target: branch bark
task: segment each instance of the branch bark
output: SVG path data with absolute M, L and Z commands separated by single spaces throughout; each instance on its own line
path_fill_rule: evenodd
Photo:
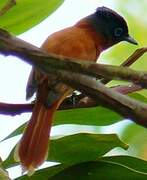
M 113 78 L 121 78 L 126 80 L 130 80 L 136 82 L 140 84 L 144 87 L 147 87 L 147 75 L 146 73 L 134 71 L 128 68 L 121 67 L 117 67 L 105 65 L 101 65 L 93 64 L 85 62 L 85 63 L 79 64 L 75 62 L 67 60 L 69 58 L 65 58 L 53 55 L 50 55 L 44 52 L 40 49 L 25 42 L 7 33 L 6 31 L 0 30 L 0 52 L 5 55 L 14 55 L 33 65 L 40 70 L 48 74 L 52 73 L 57 76 L 60 80 L 73 88 L 78 90 L 83 93 L 95 99 L 99 103 L 105 107 L 109 108 L 120 114 L 126 118 L 131 118 L 135 122 L 147 128 L 147 105 L 130 98 L 104 86 L 102 83 L 97 81 L 96 79 L 97 78 L 106 77 L 112 75 Z M 93 78 L 92 77 L 97 77 Z
M 0 52 L 4 55 L 9 56 L 7 55 L 12 55 L 16 56 L 20 58 L 26 62 L 34 66 L 40 70 L 46 73 L 52 73 L 56 74 L 57 69 L 58 70 L 64 70 L 76 73 L 80 73 L 93 77 L 100 79 L 98 78 L 108 78 L 125 80 L 133 82 L 138 84 L 144 88 L 147 88 L 147 72 L 136 71 L 126 67 L 119 67 L 111 65 L 98 64 L 85 61 L 75 60 L 76 59 L 71 59 L 64 57 L 58 56 L 54 54 L 49 54 L 40 49 L 13 36 L 12 36 L 7 32 L 1 29 L 0 30 Z M 142 48 L 146 50 L 147 52 L 147 48 Z
M 89 96 L 96 100 L 97 102 L 103 106 L 112 110 L 120 114 L 124 117 L 132 120 L 138 124 L 143 126 L 146 127 L 147 127 L 147 112 L 146 114 L 147 109 L 147 105 L 144 103 L 142 103 L 129 97 L 121 94 L 115 91 L 104 86 L 101 82 L 95 81 L 95 79 L 93 79 L 84 75 L 79 75 L 74 73 L 70 74 L 66 72 L 59 73 L 59 76 L 62 81 L 67 84 L 74 88 L 79 90 L 80 92 L 84 93 Z

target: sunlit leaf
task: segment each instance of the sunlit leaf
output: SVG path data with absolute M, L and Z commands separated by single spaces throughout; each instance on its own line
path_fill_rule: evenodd
M 16 5 L 12 7 L 9 11 L 2 16 L 0 16 L 0 28 L 3 28 L 13 33 L 18 34 L 22 33 L 31 28 L 39 23 L 47 17 L 59 7 L 64 1 L 65 0 L 16 0 Z M 1 0 L 0 3 L 0 8 L 1 8 L 9 1 L 7 0 Z
M 133 123 L 125 127 L 122 131 L 121 139 L 122 139 L 130 145 L 130 147 L 127 152 L 130 155 L 138 156 L 144 159 L 147 159 L 147 150 L 146 152 L 147 146 L 146 140 L 147 138 L 147 129 L 138 125 L 137 125 Z

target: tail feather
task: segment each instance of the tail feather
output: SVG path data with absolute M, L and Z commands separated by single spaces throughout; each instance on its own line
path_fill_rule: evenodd
M 18 153 L 19 158 L 24 169 L 29 171 L 36 168 L 43 163 L 47 155 L 48 149 L 48 143 L 50 134 L 51 126 L 52 121 L 54 113 L 58 106 L 58 102 L 57 102 L 53 105 L 49 109 L 40 102 L 39 102 L 35 105 L 32 116 L 25 131 L 21 140 L 19 144 Z

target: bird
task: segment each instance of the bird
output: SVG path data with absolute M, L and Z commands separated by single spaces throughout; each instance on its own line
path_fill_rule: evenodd
M 102 6 L 97 8 L 95 12 L 83 18 L 73 25 L 62 30 L 56 32 L 50 35 L 45 41 L 41 47 L 42 50 L 50 54 L 54 54 L 58 55 L 62 57 L 67 57 L 73 59 L 96 62 L 100 54 L 105 50 L 117 44 L 122 41 L 126 41 L 133 44 L 137 45 L 137 41 L 130 36 L 127 23 L 125 19 L 119 14 L 113 10 L 107 7 Z M 34 68 L 33 68 L 28 79 L 26 90 L 26 100 L 30 99 L 36 93 L 36 101 L 32 113 L 32 115 L 17 146 L 17 158 L 20 162 L 24 170 L 28 172 L 31 176 L 35 171 L 47 158 L 49 149 L 48 144 L 50 136 L 50 132 L 54 115 L 56 111 L 65 98 L 75 90 L 63 83 L 53 75 L 48 76 Z

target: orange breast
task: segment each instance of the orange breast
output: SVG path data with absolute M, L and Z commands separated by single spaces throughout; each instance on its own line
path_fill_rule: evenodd
M 96 46 L 95 40 L 94 39 L 88 31 L 82 28 L 75 26 L 68 28 L 55 33 L 48 37 L 48 38 L 45 42 L 42 47 L 44 49 L 48 52 L 50 53 L 54 53 L 58 55 L 61 55 L 66 57 L 84 60 L 92 61 L 96 61 L 100 53 Z

